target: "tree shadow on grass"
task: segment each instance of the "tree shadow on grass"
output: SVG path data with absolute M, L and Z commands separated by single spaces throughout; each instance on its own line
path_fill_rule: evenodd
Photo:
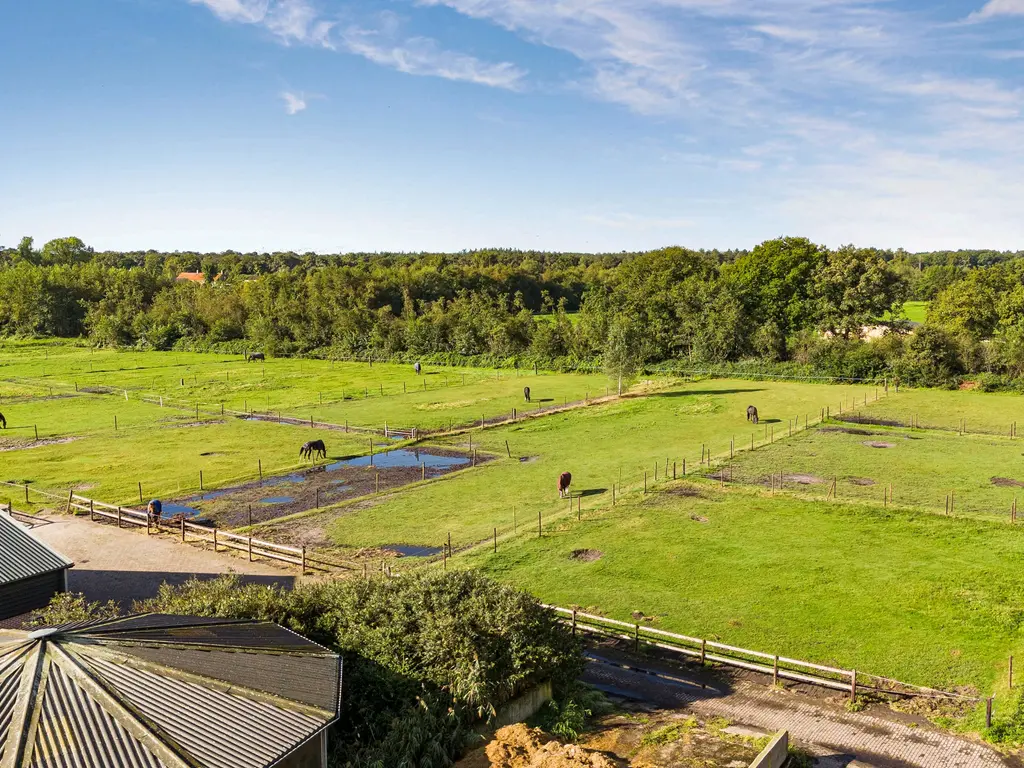
M 593 489 L 587 489 L 580 491 L 574 495 L 581 497 L 586 497 L 600 495 L 608 492 L 608 488 L 595 488 Z
M 668 398 L 675 397 L 701 396 L 708 395 L 728 395 L 746 393 L 753 393 L 765 391 L 763 388 L 751 389 L 753 388 L 737 388 L 735 389 L 707 390 L 680 390 L 650 393 L 647 397 L 664 397 Z

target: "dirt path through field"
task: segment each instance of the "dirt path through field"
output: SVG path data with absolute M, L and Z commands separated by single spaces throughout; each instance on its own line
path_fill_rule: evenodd
M 73 592 L 83 592 L 88 600 L 116 600 L 124 610 L 130 609 L 132 601 L 155 596 L 162 583 L 179 584 L 191 577 L 210 578 L 226 573 L 237 573 L 246 582 L 275 583 L 290 587 L 295 583 L 295 574 L 260 562 L 253 563 L 229 555 L 182 544 L 168 537 L 141 535 L 138 531 L 118 529 L 114 526 L 94 523 L 83 517 L 52 515 L 41 518 L 41 523 L 33 527 L 33 534 L 73 561 L 76 566 L 69 571 L 69 589 Z
M 592 653 L 583 680 L 613 694 L 646 701 L 662 707 L 688 710 L 700 718 L 723 717 L 731 722 L 769 731 L 788 730 L 792 741 L 815 756 L 818 768 L 1008 768 L 1022 765 L 1016 758 L 1004 757 L 985 745 L 912 723 L 905 723 L 865 713 L 851 713 L 829 701 L 823 701 L 792 691 L 779 691 L 747 680 L 739 680 L 730 686 L 705 688 L 685 681 L 689 676 L 678 668 L 652 660 L 635 661 L 617 652 L 602 649 Z

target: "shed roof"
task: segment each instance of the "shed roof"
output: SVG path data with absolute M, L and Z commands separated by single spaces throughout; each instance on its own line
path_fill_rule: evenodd
M 0 767 L 7 768 L 261 768 L 271 767 L 336 720 L 340 702 L 341 660 L 336 654 L 276 624 L 145 614 L 119 619 L 79 623 L 33 632 L 0 631 Z
M 55 551 L 31 534 L 29 530 L 6 513 L 0 511 L 0 586 L 43 574 L 72 567 L 73 563 Z

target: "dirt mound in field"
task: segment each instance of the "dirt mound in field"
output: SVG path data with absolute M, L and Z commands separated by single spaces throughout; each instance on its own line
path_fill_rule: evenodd
M 594 549 L 577 549 L 572 552 L 569 559 L 585 562 L 592 562 L 600 559 L 603 555 L 602 551 Z
M 852 484 L 859 486 L 873 486 L 877 482 L 870 478 L 851 477 L 849 480 Z
M 990 481 L 993 485 L 1004 487 L 1024 487 L 1024 482 L 1010 478 L 1000 477 L 992 477 Z
M 693 514 L 690 519 L 696 522 L 701 523 L 707 523 L 709 522 L 707 517 L 702 516 Z
M 663 492 L 671 496 L 690 497 L 699 497 L 700 493 L 698 489 L 690 486 L 676 486 L 667 489 Z
M 863 444 L 868 447 L 875 448 L 890 448 L 895 447 L 895 444 L 886 442 L 878 441 L 865 441 Z
M 783 482 L 788 482 L 806 485 L 813 484 L 822 484 L 826 481 L 819 477 L 807 474 L 790 474 L 784 475 Z
M 530 729 L 521 723 L 499 729 L 494 739 L 484 750 L 492 768 L 615 768 L 620 764 L 600 753 L 591 751 L 577 745 L 561 743 L 552 739 L 539 729 Z

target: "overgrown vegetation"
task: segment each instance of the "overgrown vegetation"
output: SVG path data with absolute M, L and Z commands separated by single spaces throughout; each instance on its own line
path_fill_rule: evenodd
M 559 368 L 602 365 L 617 378 L 640 367 L 669 362 L 719 365 L 753 361 L 762 371 L 868 378 L 896 375 L 908 383 L 946 385 L 967 374 L 991 373 L 997 386 L 1024 373 L 1024 266 L 1015 253 L 965 252 L 915 255 L 846 246 L 832 251 L 800 237 L 767 241 L 746 252 L 696 251 L 675 247 L 637 254 L 589 255 L 492 250 L 450 254 L 291 254 L 96 253 L 77 238 L 61 238 L 36 249 L 30 237 L 0 253 L 0 336 L 87 336 L 97 345 L 232 351 L 258 348 L 272 355 L 365 356 L 501 364 L 537 362 Z M 902 308 L 908 300 L 932 301 L 925 325 L 912 334 Z M 864 341 L 861 331 L 885 319 L 889 330 L 880 340 Z M 180 271 L 203 270 L 203 281 L 175 280 Z
M 489 719 L 502 704 L 537 683 L 550 678 L 559 690 L 565 689 L 583 669 L 578 641 L 529 595 L 472 573 L 444 573 L 393 579 L 360 579 L 301 585 L 291 592 L 274 586 L 243 584 L 231 576 L 205 582 L 193 580 L 179 587 L 164 586 L 157 597 L 135 606 L 136 610 L 202 616 L 274 620 L 344 655 L 343 718 L 334 730 L 332 764 L 340 767 L 448 766 L 466 744 L 475 722 Z M 46 623 L 59 623 L 104 613 L 104 607 L 67 597 L 54 603 L 44 614 Z

